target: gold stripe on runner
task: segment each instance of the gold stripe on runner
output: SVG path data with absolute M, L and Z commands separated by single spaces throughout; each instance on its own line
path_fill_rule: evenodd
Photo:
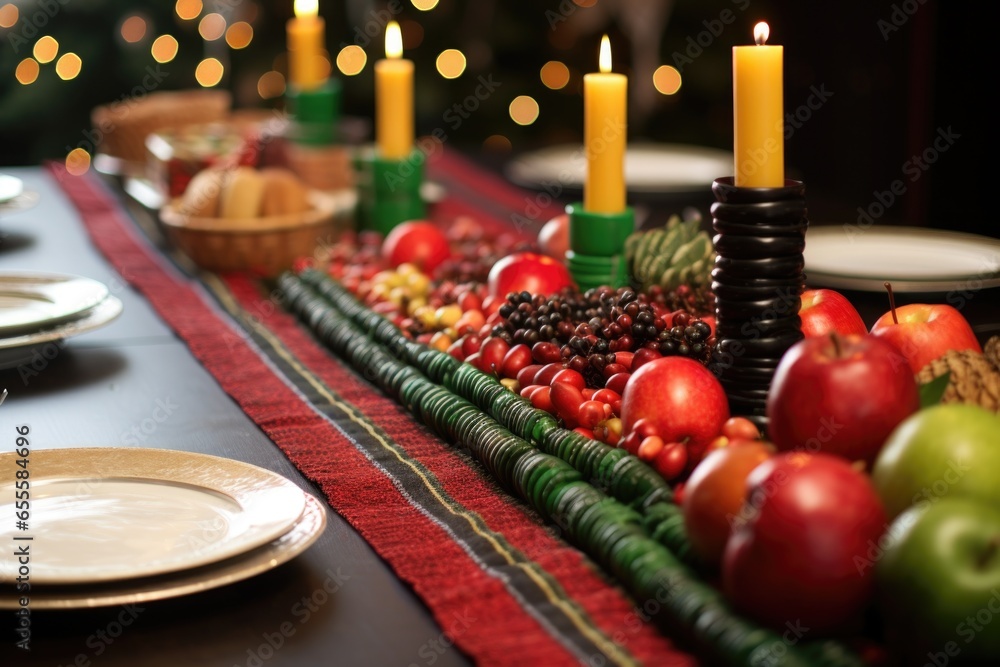
M 505 558 L 508 564 L 522 570 L 538 587 L 545 595 L 549 602 L 558 607 L 579 631 L 617 665 L 631 667 L 640 665 L 637 660 L 612 641 L 586 617 L 586 612 L 555 590 L 561 586 L 539 571 L 541 567 L 525 557 L 523 562 L 514 557 L 510 549 L 499 542 L 496 533 L 481 524 L 482 520 L 468 511 L 457 509 L 458 503 L 453 499 L 446 499 L 438 487 L 412 459 L 404 456 L 398 446 L 389 442 L 357 408 L 339 397 L 297 359 L 274 334 L 259 322 L 243 316 L 244 311 L 223 283 L 213 273 L 201 276 L 232 316 L 255 330 L 258 335 L 265 339 L 275 352 L 322 396 L 351 420 L 363 428 L 384 448 L 415 473 L 439 502 L 452 514 L 465 520 L 473 531 L 491 544 L 496 552 Z

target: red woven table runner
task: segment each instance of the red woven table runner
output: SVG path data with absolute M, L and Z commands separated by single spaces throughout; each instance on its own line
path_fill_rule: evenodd
M 465 653 L 480 664 L 693 665 L 697 662 L 644 621 L 646 613 L 583 554 L 559 538 L 558 529 L 544 524 L 528 507 L 503 492 L 481 467 L 455 446 L 441 440 L 315 341 L 251 275 L 185 275 L 153 247 L 126 213 L 116 193 L 92 176 L 72 177 L 58 164 L 48 169 L 77 210 L 94 243 L 118 273 L 144 296 L 221 386 L 306 477 L 315 483 L 334 510 L 344 517 L 426 604 L 431 614 Z M 434 211 L 440 223 L 471 214 L 496 233 L 512 230 L 531 233 L 560 208 L 549 200 L 519 191 L 458 157 L 447 153 L 431 165 L 430 177 L 442 183 L 450 194 Z

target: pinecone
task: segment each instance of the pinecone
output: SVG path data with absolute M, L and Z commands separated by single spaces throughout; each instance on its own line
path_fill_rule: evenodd
M 1000 412 L 1000 369 L 983 354 L 967 350 L 965 351 L 949 351 L 923 368 L 917 375 L 918 382 L 926 383 L 950 371 L 949 383 L 942 398 L 942 403 L 959 403 L 974 404 L 995 412 Z M 999 342 L 992 347 L 995 353 L 1000 346 Z
M 984 348 L 984 355 L 992 364 L 998 368 L 1000 368 L 1000 335 L 997 335 L 990 338 L 987 342 Z

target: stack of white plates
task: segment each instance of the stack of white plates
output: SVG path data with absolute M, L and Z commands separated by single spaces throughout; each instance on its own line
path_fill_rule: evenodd
M 1000 239 L 953 231 L 894 226 L 862 228 L 853 224 L 834 226 L 816 226 L 809 229 L 806 237 L 805 268 L 810 286 L 823 286 L 839 289 L 885 292 L 884 282 L 889 281 L 896 292 L 956 293 L 962 294 L 1000 286 Z
M 21 179 L 7 174 L 0 174 L 0 214 L 12 213 L 30 209 L 39 202 L 38 192 L 26 190 Z
M 28 272 L 0 272 L 0 369 L 16 367 L 29 362 L 37 355 L 47 352 L 44 348 L 68 337 L 94 330 L 111 322 L 123 311 L 122 301 L 110 294 L 107 286 L 97 281 L 77 276 Z M 52 354 L 44 354 L 45 358 L 51 358 Z
M 131 448 L 82 448 L 32 451 L 30 455 L 30 501 L 23 525 L 12 520 L 0 524 L 0 543 L 26 548 L 34 557 L 27 560 L 32 609 L 71 609 L 145 602 L 198 592 L 239 581 L 283 564 L 313 544 L 326 527 L 326 514 L 321 502 L 284 477 L 241 461 L 181 451 Z M 18 577 L 26 576 L 15 558 L 0 559 L 0 610 L 19 606 Z M 0 514 L 16 518 L 14 476 L 0 485 Z M 0 454 L 1 469 L 17 470 L 17 452 Z

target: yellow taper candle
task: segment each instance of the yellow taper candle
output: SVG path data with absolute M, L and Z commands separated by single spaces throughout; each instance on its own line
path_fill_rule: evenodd
M 735 185 L 739 187 L 784 187 L 783 64 L 783 46 L 765 46 L 769 33 L 768 25 L 762 21 L 754 27 L 755 46 L 738 46 L 733 48 L 734 100 L 734 139 Z
M 294 5 L 295 16 L 286 23 L 286 32 L 289 55 L 289 67 L 290 83 L 303 90 L 314 90 L 325 82 L 324 68 L 322 62 L 322 53 L 324 49 L 324 20 L 318 16 L 318 0 L 295 0 Z
M 402 37 L 398 23 L 393 21 L 387 24 L 385 42 L 386 58 L 378 61 L 375 66 L 376 138 L 377 149 L 381 157 L 387 159 L 402 159 L 408 156 L 412 150 L 414 139 L 413 61 L 402 58 Z
M 609 40 L 606 34 L 602 39 L 599 62 L 601 72 L 584 75 L 584 128 L 587 169 L 584 192 L 584 208 L 587 212 L 616 214 L 626 210 L 626 192 L 624 172 L 624 163 L 627 135 L 627 76 L 611 72 L 611 53 Z

